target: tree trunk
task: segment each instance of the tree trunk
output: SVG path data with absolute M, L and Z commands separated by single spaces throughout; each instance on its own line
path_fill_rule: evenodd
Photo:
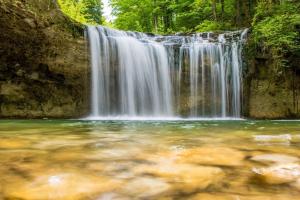
M 217 15 L 216 4 L 216 0 L 212 0 L 212 12 L 214 20 L 217 21 Z
M 240 0 L 236 0 L 236 7 L 235 5 L 236 9 L 236 25 L 239 26 L 240 26 L 241 22 L 240 6 Z
M 158 31 L 158 18 L 157 13 L 152 14 L 154 15 L 153 18 L 154 23 L 154 27 L 156 34 Z M 157 6 L 157 1 L 155 0 L 153 2 L 154 6 L 152 7 L 156 8 Z
M 242 1 L 242 6 L 244 19 L 243 20 L 243 25 L 247 24 L 248 26 L 249 22 L 250 21 L 251 21 L 249 13 L 249 6 L 247 4 L 249 3 L 246 1 Z
M 222 23 L 224 20 L 225 8 L 224 1 L 225 0 L 221 0 L 221 15 Z

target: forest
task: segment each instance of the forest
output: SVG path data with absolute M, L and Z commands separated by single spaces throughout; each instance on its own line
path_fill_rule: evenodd
M 254 51 L 258 48 L 265 53 L 271 55 L 279 66 L 289 66 L 288 58 L 293 57 L 299 57 L 300 51 L 300 1 L 296 0 L 110 0 L 109 3 L 112 8 L 112 13 L 114 20 L 108 21 L 102 16 L 103 2 L 96 0 L 59 0 L 60 6 L 69 16 L 78 21 L 87 24 L 101 24 L 123 30 L 153 33 L 159 34 L 190 33 L 196 32 L 223 31 L 236 30 L 244 28 L 251 28 L 251 36 L 250 45 L 252 49 L 249 51 Z

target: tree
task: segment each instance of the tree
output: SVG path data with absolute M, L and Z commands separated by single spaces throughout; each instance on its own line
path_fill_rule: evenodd
M 58 2 L 62 10 L 68 15 L 75 20 L 85 24 L 102 24 L 104 21 L 102 15 L 102 4 L 101 0 L 58 0 Z
M 91 23 L 102 24 L 104 20 L 103 21 L 102 12 L 102 8 L 103 6 L 101 0 L 82 0 L 85 5 L 85 8 L 82 12 L 82 13 L 87 21 L 87 22 Z
M 217 11 L 216 4 L 216 0 L 212 0 L 212 12 L 214 20 L 217 21 Z

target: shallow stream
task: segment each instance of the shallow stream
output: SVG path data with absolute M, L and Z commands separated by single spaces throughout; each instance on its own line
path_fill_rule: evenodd
M 93 199 L 97 200 L 150 199 L 233 200 L 300 200 L 300 121 L 251 121 L 247 120 L 235 121 L 92 121 L 70 120 L 34 120 L 30 121 L 2 120 L 0 124 L 0 199 L 28 199 L 33 200 L 58 199 Z

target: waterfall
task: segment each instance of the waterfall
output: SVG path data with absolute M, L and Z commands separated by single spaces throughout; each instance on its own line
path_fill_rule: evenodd
M 241 117 L 241 111 L 242 81 L 241 77 L 242 65 L 242 46 L 248 31 L 239 31 L 220 34 L 204 33 L 187 36 L 163 36 L 115 30 L 109 28 L 89 26 L 87 30 L 89 40 L 91 63 L 91 117 L 97 118 L 122 117 L 128 118 L 133 117 L 145 117 L 164 118 L 168 117 L 203 118 L 226 118 L 230 117 L 237 118 Z

